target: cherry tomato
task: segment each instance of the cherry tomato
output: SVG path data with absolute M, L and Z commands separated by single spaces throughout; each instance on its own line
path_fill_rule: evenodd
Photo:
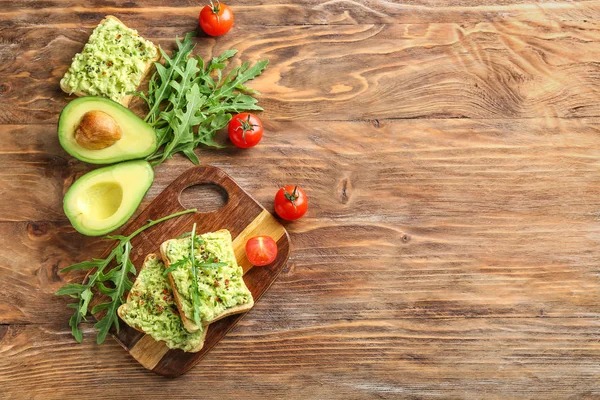
M 257 236 L 248 240 L 245 247 L 248 260 L 255 266 L 264 266 L 272 263 L 275 259 L 278 251 L 276 242 L 270 236 Z
M 228 32 L 232 26 L 234 20 L 232 11 L 228 6 L 218 1 L 214 2 L 211 0 L 210 5 L 205 6 L 201 11 L 199 18 L 200 27 L 209 35 L 214 36 L 221 36 Z
M 255 114 L 245 113 L 241 113 L 234 116 L 229 123 L 228 130 L 229 137 L 234 145 L 240 148 L 248 148 L 253 147 L 261 141 L 263 134 L 263 127 L 261 122 Z
M 282 219 L 289 220 L 295 220 L 302 217 L 306 213 L 308 206 L 308 200 L 304 191 L 299 186 L 285 186 L 276 193 L 275 200 L 275 211 Z

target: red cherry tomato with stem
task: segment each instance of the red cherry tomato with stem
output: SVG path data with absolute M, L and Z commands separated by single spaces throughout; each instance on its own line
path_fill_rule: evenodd
M 205 6 L 201 11 L 199 17 L 199 22 L 202 29 L 210 36 L 221 36 L 228 32 L 231 28 L 234 21 L 233 14 L 231 8 L 217 0 L 216 2 L 211 0 L 209 5 Z
M 295 220 L 301 218 L 306 213 L 308 206 L 308 199 L 304 191 L 299 186 L 285 186 L 276 193 L 275 200 L 275 211 L 283 220 Z
M 245 247 L 248 260 L 255 266 L 264 266 L 273 262 L 276 258 L 278 249 L 275 240 L 268 236 L 257 236 L 248 240 Z
M 231 141 L 234 145 L 240 148 L 248 148 L 256 146 L 262 138 L 263 134 L 263 127 L 261 121 L 256 115 L 249 113 L 241 113 L 234 116 L 229 123 L 228 128 L 228 134 Z

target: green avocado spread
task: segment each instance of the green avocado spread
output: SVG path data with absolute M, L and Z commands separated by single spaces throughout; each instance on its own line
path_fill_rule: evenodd
M 138 36 L 137 31 L 131 29 L 111 18 L 107 18 L 104 22 L 95 28 L 82 52 L 75 55 L 69 69 L 61 81 L 60 85 L 71 92 L 81 92 L 88 95 L 104 96 L 119 102 L 126 96 L 127 92 L 134 91 L 139 85 L 149 62 L 157 56 L 157 50 L 153 43 Z
M 130 297 L 123 314 L 122 319 L 129 325 L 137 328 L 152 336 L 156 341 L 164 341 L 170 349 L 193 350 L 203 342 L 203 328 L 191 334 L 185 330 L 178 312 L 171 288 L 166 277 L 163 277 L 164 265 L 157 256 L 147 260 L 140 272 L 130 292 Z
M 224 313 L 230 308 L 252 302 L 252 295 L 243 280 L 243 269 L 237 265 L 230 233 L 225 230 L 220 231 L 196 236 L 194 253 L 198 269 L 198 286 L 200 298 L 200 318 L 202 322 L 209 322 Z M 187 260 L 184 265 L 171 271 L 171 275 L 179 293 L 184 315 L 193 321 L 192 286 L 192 276 L 191 265 L 189 261 L 191 238 L 182 239 L 169 241 L 167 247 L 166 254 L 171 265 L 181 260 Z M 227 264 L 216 268 L 202 268 L 203 264 L 211 262 Z

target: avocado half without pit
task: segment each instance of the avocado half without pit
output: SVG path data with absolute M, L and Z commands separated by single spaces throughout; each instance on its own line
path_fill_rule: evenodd
M 90 236 L 97 236 L 106 234 L 116 229 L 122 225 L 133 215 L 153 181 L 153 170 L 148 162 L 141 160 L 125 162 L 97 169 L 82 176 L 71 186 L 65 195 L 63 203 L 64 211 L 73 226 L 78 232 Z
M 156 135 L 152 127 L 122 105 L 106 98 L 89 96 L 78 98 L 72 101 L 63 109 L 58 122 L 58 136 L 62 147 L 74 157 L 82 161 L 95 164 L 108 164 L 126 160 L 143 158 L 154 152 L 157 146 Z

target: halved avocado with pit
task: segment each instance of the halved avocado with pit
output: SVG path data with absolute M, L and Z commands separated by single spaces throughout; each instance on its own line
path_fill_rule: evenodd
M 94 164 L 108 164 L 128 160 L 144 158 L 154 152 L 157 146 L 156 135 L 152 127 L 124 106 L 111 100 L 101 97 L 90 96 L 86 97 L 80 97 L 72 101 L 63 109 L 58 122 L 58 136 L 62 147 L 74 157 L 82 161 Z
M 122 225 L 133 215 L 153 181 L 154 174 L 152 168 L 148 162 L 141 160 L 125 162 L 97 169 L 82 176 L 71 186 L 65 195 L 63 202 L 64 211 L 74 228 L 84 235 L 93 236 L 103 235 L 116 229 Z

